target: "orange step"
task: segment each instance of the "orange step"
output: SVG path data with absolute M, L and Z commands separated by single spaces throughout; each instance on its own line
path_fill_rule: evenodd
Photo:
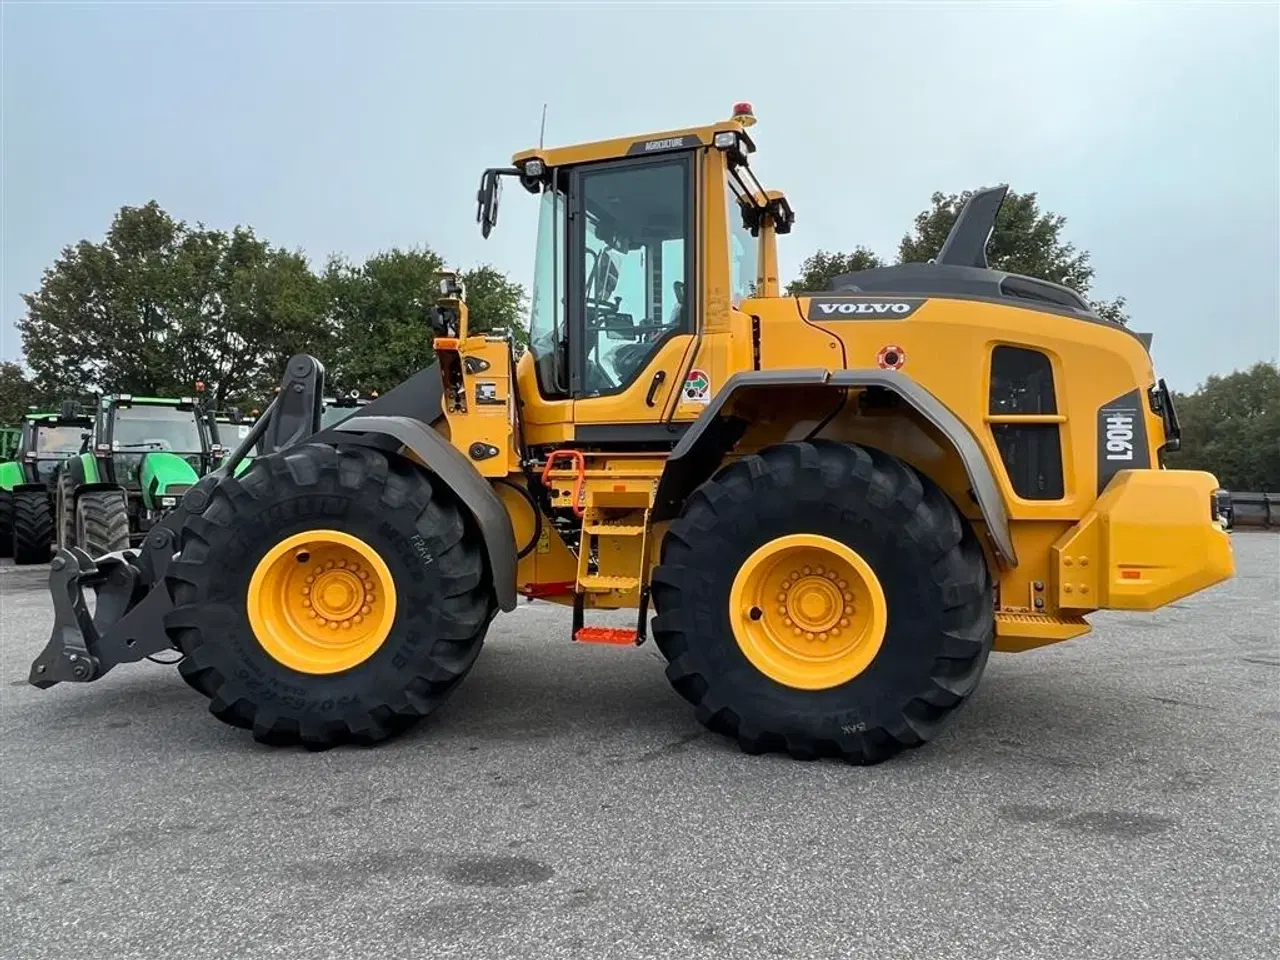
M 611 644 L 618 645 L 635 645 L 638 631 L 633 629 L 585 626 L 578 629 L 574 635 L 575 642 Z

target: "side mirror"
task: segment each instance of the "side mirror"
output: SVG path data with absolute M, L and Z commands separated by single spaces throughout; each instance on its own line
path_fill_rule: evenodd
M 483 172 L 477 196 L 477 221 L 480 225 L 482 236 L 487 239 L 493 228 L 497 224 L 501 187 L 500 177 L 503 171 L 491 167 Z

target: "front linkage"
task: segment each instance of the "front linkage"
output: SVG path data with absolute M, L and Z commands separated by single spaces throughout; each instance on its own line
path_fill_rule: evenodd
M 49 584 L 54 606 L 54 625 L 50 639 L 31 667 L 28 682 L 42 690 L 61 682 L 91 682 L 121 663 L 136 662 L 174 648 L 165 627 L 165 617 L 173 608 L 172 598 L 162 580 L 178 549 L 180 532 L 189 518 L 205 510 L 215 486 L 233 472 L 256 443 L 264 456 L 297 443 L 319 430 L 324 378 L 324 367 L 313 357 L 298 354 L 288 362 L 279 394 L 236 449 L 217 470 L 200 479 L 148 533 L 141 546 L 94 557 L 78 547 L 59 548 L 51 563 Z M 96 609 L 90 614 L 84 588 L 92 586 L 96 595 Z

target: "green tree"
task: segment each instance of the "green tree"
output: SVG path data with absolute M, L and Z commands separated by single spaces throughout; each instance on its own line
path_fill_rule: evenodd
M 475 332 L 504 331 L 511 336 L 517 347 L 517 355 L 528 342 L 528 334 L 524 320 L 527 309 L 527 295 L 522 285 L 511 280 L 492 266 L 482 265 L 461 273 L 466 290 L 470 329 Z
M 1280 492 L 1280 368 L 1274 363 L 1259 362 L 1248 369 L 1224 376 L 1212 375 L 1190 395 L 1175 395 L 1174 400 L 1182 430 L 1181 450 L 1168 455 L 1169 467 L 1204 470 L 1213 473 L 1224 488 L 1239 491 Z
M 28 411 L 29 406 L 40 403 L 44 400 L 36 386 L 28 376 L 20 364 L 10 361 L 0 361 L 0 425 L 16 426 Z
M 800 264 L 800 276 L 787 285 L 786 293 L 791 296 L 824 290 L 836 276 L 886 265 L 877 255 L 865 247 L 860 246 L 850 253 L 830 252 L 820 249 Z
M 358 265 L 340 256 L 330 257 L 323 278 L 328 300 L 328 316 L 335 338 L 330 354 L 318 356 L 325 362 L 327 377 L 335 389 L 385 392 L 433 360 L 432 337 L 427 311 L 437 295 L 441 258 L 428 248 L 408 250 L 394 249 L 376 254 Z
M 434 335 L 429 314 L 438 296 L 443 260 L 437 253 L 426 247 L 408 250 L 394 249 L 376 254 L 358 265 L 338 256 L 330 259 L 324 275 L 330 321 L 336 337 L 331 356 L 325 358 L 327 377 L 337 390 L 386 391 L 434 361 Z M 459 273 L 466 289 L 471 332 L 506 331 L 520 347 L 528 341 L 523 319 L 527 298 L 523 287 L 489 265 L 484 265 Z
M 1089 255 L 1061 237 L 1067 219 L 1059 214 L 1040 210 L 1035 192 L 1019 194 L 1010 189 L 1001 207 L 987 248 L 988 260 L 993 268 L 1038 278 L 1067 286 L 1087 297 L 1094 275 Z M 905 234 L 899 244 L 898 263 L 925 262 L 937 256 L 971 191 L 958 194 L 933 193 L 930 207 L 916 216 L 913 232 Z M 1124 298 L 1108 301 L 1089 301 L 1103 318 L 1121 324 L 1128 324 Z
M 272 247 L 241 226 L 228 233 L 178 222 L 153 201 L 141 207 L 121 207 L 102 242 L 83 241 L 66 248 L 44 275 L 38 292 L 24 296 L 28 312 L 18 323 L 26 358 L 38 387 L 48 392 L 126 391 L 142 394 L 189 394 L 196 379 L 205 381 L 213 400 L 222 406 L 265 391 L 291 353 L 324 344 L 322 288 L 301 254 Z

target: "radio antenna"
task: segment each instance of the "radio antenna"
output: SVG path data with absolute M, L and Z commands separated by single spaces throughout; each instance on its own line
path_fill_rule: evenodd
M 547 105 L 544 101 L 542 112 L 539 139 L 539 150 L 543 149 L 544 145 L 547 110 Z

